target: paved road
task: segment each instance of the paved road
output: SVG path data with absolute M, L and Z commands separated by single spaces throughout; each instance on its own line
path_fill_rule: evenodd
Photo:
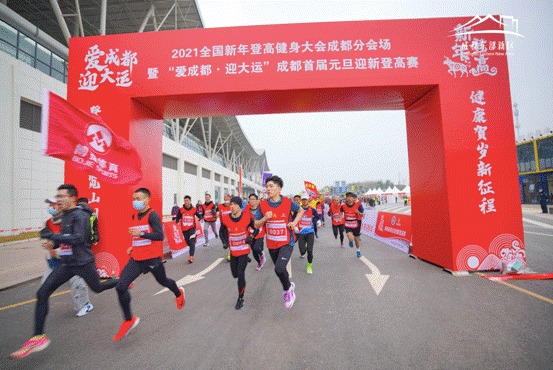
M 367 264 L 355 257 L 354 249 L 339 247 L 328 228 L 323 228 L 315 246 L 314 275 L 306 275 L 306 259 L 300 259 L 296 248 L 292 257 L 292 279 L 296 284 L 297 299 L 292 309 L 284 309 L 281 287 L 270 262 L 258 273 L 251 263 L 246 272 L 247 284 L 244 309 L 234 310 L 237 294 L 236 280 L 232 279 L 227 262 L 222 261 L 201 279 L 186 285 L 186 304 L 183 310 L 177 310 L 171 292 L 154 295 L 162 289 L 150 275 L 142 275 L 131 292 L 133 311 L 142 321 L 128 337 L 117 343 L 111 341 L 122 319 L 115 291 L 110 291 L 97 295 L 91 293 L 94 310 L 85 317 L 75 318 L 70 296 L 64 293 L 51 298 L 46 331 L 53 343 L 47 349 L 21 360 L 6 359 L 8 355 L 32 335 L 34 302 L 10 308 L 1 308 L 33 299 L 39 284 L 35 282 L 0 292 L 0 323 L 2 330 L 0 341 L 0 369 L 139 369 L 152 368 L 175 369 L 479 369 L 486 368 L 551 369 L 553 362 L 553 286 L 551 281 L 518 281 L 507 285 L 489 281 L 479 276 L 455 277 L 428 263 L 410 258 L 401 252 L 366 237 L 362 237 L 362 250 L 365 257 L 389 278 L 378 296 L 365 275 L 372 273 Z M 527 251 L 530 267 L 539 272 L 552 272 L 549 248 L 553 234 L 553 222 L 532 214 L 532 220 L 551 226 L 551 228 L 525 222 Z M 207 248 L 198 247 L 194 264 L 190 265 L 182 258 L 166 263 L 168 275 L 175 279 L 197 274 L 225 255 L 219 242 Z M 69 289 L 65 285 L 58 292 Z

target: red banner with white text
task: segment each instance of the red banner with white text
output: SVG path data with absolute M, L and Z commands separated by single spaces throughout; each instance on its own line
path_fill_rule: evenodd
M 136 184 L 142 177 L 141 160 L 136 150 L 128 141 L 113 133 L 111 129 L 105 124 L 99 116 L 76 108 L 64 99 L 50 92 L 45 90 L 43 99 L 42 128 L 42 150 L 43 154 L 61 159 L 73 165 L 77 170 L 84 171 L 108 183 L 117 185 L 128 184 Z

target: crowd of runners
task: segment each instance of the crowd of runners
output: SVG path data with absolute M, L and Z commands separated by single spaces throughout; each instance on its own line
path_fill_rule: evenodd
M 354 193 L 347 193 L 345 203 L 335 196 L 327 208 L 322 199 L 313 204 L 310 196 L 306 193 L 290 198 L 282 196 L 283 180 L 276 175 L 266 179 L 267 198 L 260 200 L 256 194 L 251 194 L 246 204 L 240 197 L 225 195 L 223 204 L 215 205 L 207 193 L 204 202 L 193 206 L 190 195 L 184 197 L 183 206 L 175 210 L 173 219 L 181 228 L 185 240 L 189 248 L 189 263 L 193 263 L 196 246 L 196 230 L 198 222 L 203 221 L 205 240 L 204 246 L 208 246 L 209 227 L 228 252 L 227 258 L 233 278 L 237 279 L 238 295 L 235 307 L 238 311 L 243 307 L 246 284 L 245 271 L 250 260 L 250 252 L 257 263 L 256 270 L 261 270 L 265 264 L 264 240 L 269 255 L 274 265 L 274 271 L 283 288 L 284 306 L 291 309 L 296 299 L 294 282 L 290 281 L 287 266 L 297 241 L 301 258 L 307 257 L 307 274 L 313 274 L 314 245 L 318 236 L 317 229 L 325 224 L 325 214 L 330 217 L 334 236 L 336 240 L 340 237 L 340 246 L 344 248 L 344 232 L 348 238 L 350 247 L 356 246 L 357 257 L 361 257 L 359 239 L 364 209 Z M 178 287 L 175 281 L 167 277 L 163 261 L 163 228 L 160 215 L 150 207 L 151 194 L 147 188 L 139 188 L 133 193 L 132 204 L 136 211 L 130 217 L 128 254 L 129 258 L 119 277 L 102 281 L 96 269 L 94 256 L 91 246 L 99 241 L 96 216 L 88 204 L 87 198 L 78 198 L 78 191 L 72 184 L 59 185 L 56 197 L 47 200 L 52 218 L 48 220 L 40 235 L 44 241 L 43 246 L 48 252 L 48 268 L 37 293 L 34 336 L 10 356 L 14 358 L 21 358 L 46 348 L 51 343 L 44 332 L 49 297 L 65 282 L 70 281 L 77 315 L 81 317 L 92 310 L 86 285 L 96 293 L 115 288 L 124 319 L 113 340 L 120 341 L 139 323 L 140 318 L 132 314 L 130 289 L 141 274 L 151 273 L 159 284 L 174 292 L 176 308 L 181 309 L 185 306 L 185 287 Z M 218 218 L 220 226 L 218 231 L 216 226 Z

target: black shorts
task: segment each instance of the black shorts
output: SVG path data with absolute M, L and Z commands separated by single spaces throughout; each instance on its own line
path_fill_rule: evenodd
M 353 233 L 354 236 L 360 236 L 361 224 L 361 223 L 358 219 L 358 226 L 355 228 L 350 228 L 346 227 L 345 230 L 346 234 L 349 233 Z

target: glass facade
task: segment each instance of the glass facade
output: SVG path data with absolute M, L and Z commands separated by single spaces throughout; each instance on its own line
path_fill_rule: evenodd
M 539 169 L 542 170 L 553 169 L 553 136 L 542 139 L 536 141 Z
M 532 141 L 527 143 L 521 144 L 517 146 L 517 150 L 518 172 L 523 173 L 532 171 L 536 171 L 536 165 L 535 161 L 534 146 Z
M 0 49 L 10 55 L 19 60 L 64 83 L 67 83 L 67 61 L 33 39 L 4 22 L 0 20 Z

